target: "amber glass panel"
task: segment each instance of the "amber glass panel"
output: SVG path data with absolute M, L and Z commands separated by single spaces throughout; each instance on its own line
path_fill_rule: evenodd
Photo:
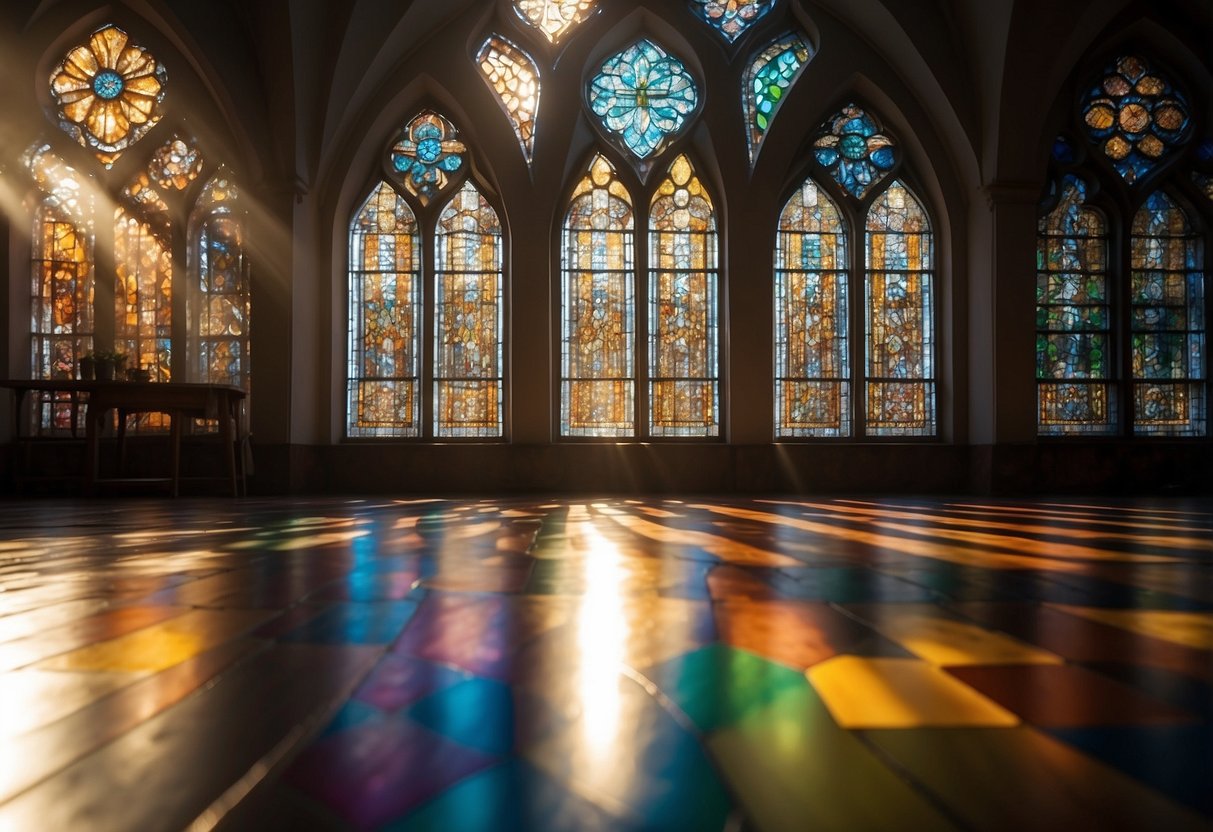
M 1057 206 L 1041 220 L 1038 228 L 1036 334 L 1038 410 L 1038 431 L 1043 435 L 1112 433 L 1116 430 L 1117 412 L 1111 349 L 1111 319 L 1108 293 L 1106 228 L 1100 215 L 1085 205 L 1086 191 L 1081 179 L 1065 177 Z
M 557 42 L 597 10 L 598 0 L 514 0 L 514 6 L 517 13 L 522 20 L 539 31 L 551 43 Z
M 403 198 L 386 183 L 379 183 L 351 223 L 349 277 L 349 355 L 347 405 L 347 434 L 353 437 L 395 436 L 420 436 L 420 315 L 421 311 L 419 235 L 415 217 Z
M 165 204 L 158 198 L 143 198 L 140 206 L 120 207 L 115 211 L 115 235 L 114 246 L 116 273 L 115 298 L 115 349 L 126 354 L 128 367 L 148 369 L 154 382 L 171 380 L 173 267 L 168 232 L 170 224 Z
M 622 437 L 634 435 L 634 344 L 635 322 L 633 228 L 632 199 L 605 157 L 595 156 L 586 175 L 575 188 L 565 219 L 562 246 L 562 339 L 561 436 Z
M 1194 232 L 1182 207 L 1161 191 L 1150 196 L 1134 218 L 1131 241 L 1131 279 L 1130 296 L 1134 431 L 1139 434 L 1179 436 L 1198 436 L 1207 433 L 1203 256 L 1201 237 Z
M 510 121 L 528 164 L 532 162 L 534 146 L 534 135 L 540 88 L 538 67 L 528 54 L 519 47 L 503 37 L 493 35 L 485 41 L 477 55 L 477 64 L 486 82 L 494 93 Z
M 781 212 L 775 255 L 775 290 L 776 432 L 777 437 L 835 437 L 851 435 L 848 333 L 848 269 L 846 232 L 836 206 L 814 181 L 808 178 L 790 198 Z
M 249 389 L 249 266 L 245 251 L 244 226 L 236 204 L 237 192 L 222 172 L 207 184 L 195 210 L 200 220 L 195 244 L 198 267 L 194 311 L 197 316 L 191 329 L 196 333 L 194 356 L 196 378 L 202 381 L 229 384 Z
M 436 241 L 436 321 L 434 371 L 434 412 L 435 434 L 440 437 L 500 437 L 503 433 L 504 388 L 503 367 L 503 251 L 502 230 L 497 213 L 469 181 L 452 199 L 439 216 Z
M 895 180 L 870 208 L 867 216 L 866 335 L 867 339 L 866 432 L 874 436 L 929 436 L 935 433 L 935 385 L 933 371 L 933 260 L 930 224 L 922 205 L 903 183 Z
M 657 437 L 690 436 L 714 436 L 719 435 L 717 291 L 717 237 L 715 216 L 711 200 L 686 156 L 678 156 L 657 189 L 650 210 L 649 278 L 649 358 L 650 434 Z

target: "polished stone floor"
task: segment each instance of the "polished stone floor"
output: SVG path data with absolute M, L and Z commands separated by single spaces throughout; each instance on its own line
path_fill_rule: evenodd
M 0 505 L 0 830 L 734 830 L 1209 830 L 1213 825 L 1213 503 L 1207 500 L 759 499 L 609 499 L 411 500 L 314 498 L 225 500 L 11 501 Z

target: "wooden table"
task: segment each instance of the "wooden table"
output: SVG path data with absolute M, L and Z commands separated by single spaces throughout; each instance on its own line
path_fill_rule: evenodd
M 0 380 L 0 386 L 14 390 L 15 431 L 19 432 L 23 402 L 29 391 L 60 392 L 70 394 L 74 407 L 81 401 L 85 407 L 86 445 L 84 480 L 86 493 L 94 494 L 99 480 L 99 440 L 106 416 L 112 409 L 118 412 L 118 439 L 120 460 L 124 459 L 125 448 L 126 416 L 133 413 L 156 412 L 168 414 L 171 422 L 171 475 L 168 479 L 173 497 L 179 494 L 181 437 L 184 420 L 193 418 L 217 420 L 227 475 L 234 497 L 244 492 L 244 464 L 237 464 L 235 444 L 244 441 L 239 408 L 246 395 L 241 388 L 229 385 L 199 383 L 62 380 Z

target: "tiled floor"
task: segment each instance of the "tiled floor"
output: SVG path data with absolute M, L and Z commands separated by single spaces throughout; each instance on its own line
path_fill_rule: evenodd
M 1213 828 L 1213 502 L 1107 501 L 618 499 L 409 500 L 331 499 L 225 501 L 11 502 L 0 505 L 0 830 L 672 830 L 1191 829 Z

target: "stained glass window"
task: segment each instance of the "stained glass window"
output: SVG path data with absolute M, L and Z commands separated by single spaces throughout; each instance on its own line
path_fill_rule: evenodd
M 495 94 L 510 120 L 528 164 L 533 160 L 535 123 L 540 92 L 538 67 L 530 56 L 520 48 L 503 37 L 493 35 L 485 41 L 477 55 L 477 63 L 483 76 L 491 89 Z
M 514 8 L 522 20 L 542 33 L 550 43 L 556 43 L 566 34 L 597 11 L 598 0 L 514 0 Z
M 694 80 L 680 61 L 648 39 L 642 39 L 606 60 L 590 81 L 588 95 L 591 110 L 599 117 L 603 126 L 639 159 L 655 155 L 683 128 L 698 102 L 698 91 Z
M 31 334 L 31 378 L 76 378 L 79 358 L 93 349 L 94 322 L 93 313 L 94 274 L 93 265 L 92 199 L 82 177 L 43 145 L 32 149 L 23 159 L 41 195 L 34 211 L 30 318 Z M 36 430 L 65 430 L 72 427 L 72 406 L 65 396 L 52 393 L 35 393 L 34 426 Z
M 353 437 L 394 436 L 420 436 L 420 335 L 421 317 L 420 241 L 417 221 L 403 198 L 386 182 L 381 182 L 366 201 L 351 225 L 349 280 L 349 351 L 347 433 Z
M 1131 273 L 1130 304 L 1134 431 L 1140 434 L 1183 436 L 1203 435 L 1206 431 L 1204 286 L 1202 238 L 1193 231 L 1185 211 L 1162 191 L 1151 194 L 1133 220 L 1131 242 Z
M 1086 205 L 1086 187 L 1080 179 L 1068 175 L 1063 181 L 1057 206 L 1040 221 L 1037 252 L 1036 323 L 1038 429 L 1041 434 L 1102 434 L 1116 431 L 1117 409 L 1113 380 L 1112 326 L 1107 273 L 1107 231 L 1101 215 Z
M 236 385 L 247 390 L 249 386 L 249 325 L 250 305 L 249 264 L 246 256 L 244 224 L 238 206 L 239 193 L 225 170 L 221 170 L 205 184 L 195 208 L 193 222 L 194 289 L 189 298 L 190 331 L 193 335 L 191 375 L 195 381 Z
M 87 43 L 72 48 L 51 74 L 50 85 L 62 129 L 83 146 L 91 148 L 106 167 L 112 166 L 122 153 L 136 142 L 160 120 L 167 76 L 164 66 L 142 47 L 132 43 L 127 33 L 110 24 L 93 33 Z
M 116 276 L 115 293 L 115 350 L 127 354 L 127 367 L 149 369 L 153 381 L 171 380 L 173 267 L 169 234 L 171 226 L 167 205 L 143 175 L 128 187 L 125 194 L 134 204 L 121 205 L 115 210 L 114 251 Z
M 1090 139 L 1101 148 L 1119 174 L 1129 183 L 1135 183 L 1171 153 L 1174 147 L 1186 140 L 1190 132 L 1190 109 L 1184 97 L 1163 74 L 1152 69 L 1146 60 L 1135 56 L 1126 56 L 1119 59 L 1088 92 L 1083 103 L 1082 114 Z
M 417 114 L 405 127 L 401 137 L 393 147 L 390 154 L 391 167 L 407 190 L 424 206 L 448 186 L 450 174 L 462 168 L 466 146 L 458 140 L 456 128 L 441 115 L 429 110 Z
M 692 0 L 692 5 L 698 14 L 731 43 L 739 37 L 753 24 L 770 11 L 774 4 L 774 0 Z
M 1213 176 L 1203 174 L 1196 172 L 1192 172 L 1192 180 L 1197 187 L 1209 200 L 1213 201 Z
M 658 186 L 650 208 L 649 275 L 649 361 L 650 435 L 658 437 L 719 435 L 719 419 L 717 359 L 718 350 L 717 303 L 717 236 L 715 214 L 709 197 L 686 156 L 679 155 L 672 164 L 666 177 Z
M 633 232 L 634 221 L 631 197 L 607 160 L 598 154 L 575 189 L 564 224 L 562 247 L 562 341 L 561 436 L 625 437 L 634 435 L 634 356 L 635 318 Z
M 435 434 L 440 437 L 500 437 L 503 432 L 504 389 L 503 366 L 503 263 L 502 228 L 496 211 L 469 181 L 456 193 L 439 217 L 436 238 L 436 322 L 434 376 L 434 410 Z
M 911 191 L 901 181 L 895 181 L 873 203 L 867 214 L 866 283 L 866 327 L 867 359 L 866 432 L 872 436 L 927 436 L 935 434 L 935 389 L 933 367 L 933 259 L 931 231 L 927 214 Z
M 851 435 L 850 370 L 848 342 L 848 262 L 846 230 L 836 205 L 812 179 L 807 179 L 785 204 L 780 217 L 775 255 L 776 351 L 776 436 L 781 437 L 838 437 Z
M 825 123 L 814 143 L 816 161 L 829 171 L 834 179 L 854 197 L 863 198 L 872 187 L 881 181 L 896 163 L 895 145 L 891 138 L 880 132 L 880 128 L 872 117 L 855 104 L 849 104 Z
M 179 138 L 174 138 L 160 147 L 153 153 L 148 169 L 152 182 L 164 190 L 173 189 L 182 191 L 199 176 L 203 167 L 203 158 L 197 147 Z
M 747 130 L 747 143 L 751 165 L 755 161 L 764 138 L 785 94 L 799 76 L 811 56 L 811 48 L 804 38 L 794 33 L 790 33 L 771 44 L 750 63 L 743 76 L 743 103 L 745 110 Z

